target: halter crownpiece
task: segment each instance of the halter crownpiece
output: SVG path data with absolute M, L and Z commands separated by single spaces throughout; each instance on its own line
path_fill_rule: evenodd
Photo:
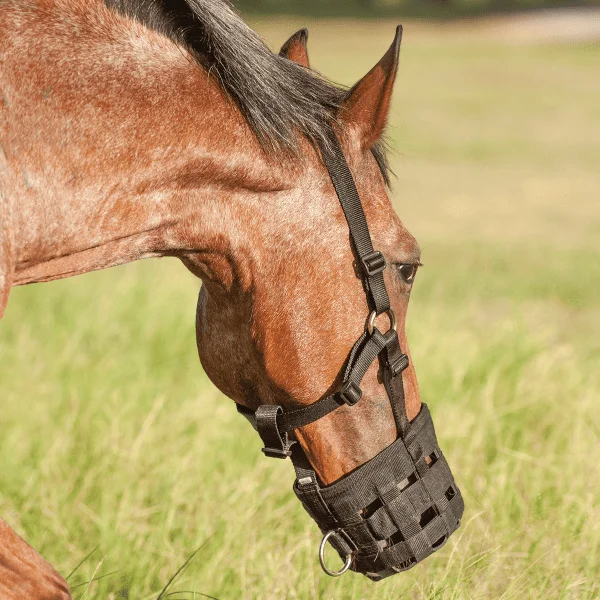
M 286 411 L 280 406 L 262 405 L 254 412 L 240 405 L 237 410 L 254 425 L 264 444 L 263 453 L 268 457 L 291 458 L 296 472 L 294 491 L 324 534 L 319 550 L 320 565 L 328 575 L 339 576 L 349 569 L 363 574 L 375 581 L 410 568 L 443 546 L 451 534 L 458 528 L 464 509 L 463 499 L 438 444 L 428 407 L 423 403 L 419 415 L 411 422 L 407 420 L 402 373 L 408 366 L 409 358 L 402 352 L 397 332 L 396 315 L 391 307 L 383 276 L 387 264 L 382 253 L 374 250 L 366 219 L 358 192 L 338 139 L 333 135 L 330 150 L 321 150 L 324 161 L 346 217 L 370 312 L 366 330 L 355 343 L 348 357 L 341 387 L 337 392 L 301 409 Z M 369 461 L 331 485 L 323 486 L 299 444 L 289 439 L 289 432 L 314 422 L 344 405 L 354 406 L 362 398 L 361 381 L 375 359 L 379 359 L 384 384 L 393 412 L 399 436 L 395 442 Z M 325 563 L 324 550 L 328 542 L 335 548 L 345 563 L 340 571 L 331 571 Z M 375 326 L 375 317 L 385 313 L 390 317 L 390 329 L 383 334 Z

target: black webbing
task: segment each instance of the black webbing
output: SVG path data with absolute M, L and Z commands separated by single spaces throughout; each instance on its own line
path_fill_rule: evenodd
M 360 197 L 353 177 L 338 139 L 334 136 L 331 140 L 330 151 L 322 151 L 324 161 L 337 194 L 349 227 L 354 248 L 360 260 L 373 254 L 373 245 Z M 403 384 L 400 374 L 408 365 L 408 357 L 402 353 L 397 335 L 395 335 L 395 341 L 390 341 L 386 346 L 382 362 L 384 383 L 389 396 L 398 430 L 401 435 L 405 432 L 408 425 Z M 382 271 L 373 276 L 364 278 L 369 306 L 380 315 L 391 307 Z
M 355 361 L 348 373 L 346 381 L 350 381 L 359 386 L 368 369 L 385 347 L 391 336 L 385 336 L 375 329 L 372 335 L 367 342 L 364 347 L 357 356 Z M 393 330 L 391 333 L 394 334 Z
M 294 490 L 309 514 L 317 521 L 323 533 L 334 531 L 335 535 L 329 540 L 342 559 L 349 555 L 353 558 L 350 568 L 376 581 L 409 568 L 443 546 L 450 535 L 458 528 L 464 509 L 463 499 L 438 444 L 428 407 L 423 404 L 419 415 L 411 422 L 404 438 L 400 438 L 372 459 L 329 486 L 322 486 L 299 446 L 294 446 L 292 457 L 297 477 Z
M 276 425 L 280 434 L 290 432 L 320 419 L 343 405 L 336 393 L 327 396 L 321 399 L 316 402 L 302 408 L 277 414 Z M 256 412 L 237 403 L 237 409 L 251 424 L 258 431 Z M 270 440 L 276 439 L 273 435 Z M 264 437 L 261 434 L 261 438 L 265 441 Z
M 336 137 L 333 137 L 330 144 L 331 150 L 322 150 L 323 159 L 337 194 L 349 227 L 352 241 L 360 262 L 358 266 L 366 283 L 368 300 L 370 308 L 380 314 L 386 311 L 391 307 L 382 271 L 370 276 L 365 271 L 363 259 L 373 255 L 374 249 L 367 222 L 354 179 L 346 161 L 343 151 Z
M 343 403 L 337 393 L 331 395 L 303 408 L 286 412 L 278 416 L 278 424 L 282 431 L 288 432 L 311 423 L 319 419 L 340 407 Z M 347 372 L 344 383 L 351 382 L 358 387 L 369 367 L 381 352 L 386 344 L 387 338 L 375 329 L 374 335 L 370 337 L 363 347 L 356 355 L 355 359 Z
M 263 440 L 268 438 L 277 443 L 278 448 L 286 446 L 285 434 L 319 420 L 345 404 L 355 404 L 361 397 L 360 383 L 369 367 L 379 355 L 384 374 L 383 379 L 392 407 L 398 430 L 402 436 L 408 424 L 406 414 L 401 373 L 408 365 L 408 357 L 401 352 L 397 333 L 391 330 L 383 336 L 376 328 L 371 336 L 363 333 L 352 348 L 344 375 L 342 389 L 307 406 L 289 411 L 280 410 L 269 413 L 272 428 L 276 425 L 278 431 L 269 435 L 265 432 L 261 433 Z M 361 201 L 351 172 L 338 139 L 334 136 L 331 140 L 330 150 L 322 150 L 323 159 L 337 194 L 349 227 L 353 248 L 360 263 L 359 267 L 365 285 L 369 307 L 379 314 L 390 310 L 390 303 L 383 276 L 386 261 L 381 253 L 375 252 Z M 238 410 L 256 427 L 256 416 L 251 410 L 238 406 Z
M 309 405 L 299 409 L 283 412 L 281 407 L 266 405 L 260 407 L 257 413 L 238 405 L 238 412 L 246 417 L 260 433 L 265 444 L 267 439 L 271 442 L 275 441 L 279 446 L 279 435 L 286 433 L 307 425 L 323 417 L 345 404 L 336 393 L 327 396 Z M 387 344 L 392 344 L 395 337 L 395 332 L 389 332 L 385 336 L 375 329 L 373 335 L 365 342 L 366 336 L 362 335 L 353 348 L 349 358 L 349 362 L 344 377 L 343 382 L 352 382 L 355 386 L 359 386 L 369 367 L 380 354 Z M 269 434 L 263 431 L 258 426 L 259 411 L 265 423 L 268 416 L 272 425 L 276 422 L 278 431 L 273 433 L 267 438 Z
M 398 336 L 399 335 L 395 334 L 388 340 L 384 351 L 380 358 L 382 363 L 383 382 L 388 395 L 394 416 L 398 431 L 402 438 L 405 434 L 409 425 L 406 411 L 405 396 L 402 373 L 408 366 L 409 362 L 408 356 L 402 352 Z
M 291 456 L 291 446 L 293 442 L 289 442 L 287 432 L 281 430 L 276 419 L 283 413 L 282 407 L 274 405 L 262 405 L 257 410 L 255 414 L 256 428 L 264 444 L 263 451 L 267 456 L 279 458 L 285 458 Z
M 307 425 L 322 418 L 343 405 L 336 396 L 336 394 L 332 394 L 308 406 L 296 410 L 284 412 L 278 419 L 278 425 L 281 431 L 288 432 Z

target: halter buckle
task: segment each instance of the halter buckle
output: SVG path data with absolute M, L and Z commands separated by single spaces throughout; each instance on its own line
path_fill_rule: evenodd
M 362 391 L 360 387 L 350 380 L 345 382 L 339 392 L 339 396 L 345 404 L 349 406 L 353 406 L 361 399 L 362 395 Z
M 394 377 L 395 377 L 402 373 L 409 365 L 409 357 L 405 354 L 401 354 L 397 359 L 389 364 L 389 367 Z
M 262 451 L 267 457 L 283 459 L 290 457 L 292 453 L 290 449 L 294 442 L 289 440 L 288 433 L 280 431 L 277 421 L 277 417 L 283 413 L 282 407 L 275 405 L 262 405 L 257 410 L 255 414 L 257 430 L 264 444 Z
M 288 449 L 280 449 L 263 447 L 261 450 L 266 456 L 272 458 L 285 459 L 292 456 L 292 452 Z
M 370 278 L 384 271 L 387 265 L 386 259 L 380 251 L 374 251 L 373 252 L 361 257 L 361 261 L 365 275 Z

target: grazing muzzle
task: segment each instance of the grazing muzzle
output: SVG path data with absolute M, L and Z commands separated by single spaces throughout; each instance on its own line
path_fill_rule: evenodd
M 322 150 L 323 157 L 349 225 L 352 242 L 370 310 L 367 329 L 356 342 L 348 357 L 341 387 L 337 392 L 301 409 L 285 412 L 281 406 L 263 405 L 255 412 L 238 405 L 238 409 L 256 428 L 264 444 L 263 453 L 269 457 L 284 458 L 291 457 L 296 473 L 294 491 L 324 534 L 319 551 L 321 566 L 328 575 L 337 576 L 349 569 L 362 573 L 375 581 L 410 568 L 443 546 L 451 534 L 458 528 L 464 509 L 463 499 L 438 444 L 428 407 L 423 403 L 419 414 L 411 423 L 407 420 L 402 374 L 409 364 L 408 357 L 401 350 L 396 328 L 396 317 L 391 307 L 383 277 L 387 262 L 380 252 L 374 251 L 366 219 L 356 187 L 338 140 L 333 138 L 331 151 Z M 378 358 L 383 381 L 394 414 L 399 436 L 395 442 L 372 459 L 331 485 L 323 486 L 299 444 L 289 439 L 289 434 L 296 429 L 312 423 L 344 405 L 353 406 L 362 398 L 361 382 L 368 369 Z M 335 573 L 325 565 L 324 550 L 327 541 L 335 548 L 344 562 L 344 567 Z M 384 334 L 374 327 L 375 317 L 384 313 L 390 317 L 390 330 Z
M 410 568 L 443 546 L 451 534 L 458 528 L 464 508 L 463 500 L 437 442 L 429 410 L 423 405 L 420 414 L 414 419 L 405 435 L 368 462 L 332 485 L 322 487 L 314 473 L 308 470 L 296 479 L 294 490 L 308 512 L 326 535 L 327 539 L 338 552 L 350 569 L 363 573 L 375 581 Z M 321 563 L 327 574 L 337 575 L 326 567 L 323 556 L 323 542 L 320 553 Z

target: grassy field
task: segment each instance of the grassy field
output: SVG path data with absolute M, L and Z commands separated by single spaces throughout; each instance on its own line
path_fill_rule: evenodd
M 292 466 L 263 458 L 258 437 L 204 376 L 196 355 L 193 322 L 199 283 L 174 260 L 152 261 L 65 281 L 15 290 L 0 329 L 0 514 L 69 578 L 75 598 L 153 600 L 195 550 L 199 550 L 162 598 L 275 599 L 600 599 L 600 214 L 600 46 L 516 45 L 465 27 L 407 25 L 391 130 L 397 211 L 422 244 L 424 266 L 414 290 L 408 332 L 424 398 L 432 410 L 441 443 L 465 497 L 466 511 L 462 526 L 442 551 L 412 570 L 376 585 L 353 573 L 335 581 L 321 573 L 315 553 L 321 536 L 292 493 Z M 311 48 L 314 65 L 338 81 L 350 83 L 367 71 L 392 41 L 394 23 L 312 23 Z M 276 46 L 304 22 L 259 22 L 256 27 Z

